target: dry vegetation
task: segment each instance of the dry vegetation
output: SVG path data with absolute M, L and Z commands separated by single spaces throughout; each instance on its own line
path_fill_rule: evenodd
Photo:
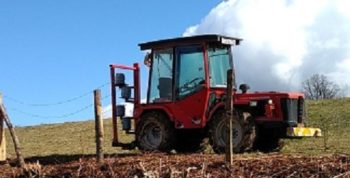
M 350 157 L 338 155 L 336 156 L 303 156 L 276 154 L 254 155 L 236 155 L 233 167 L 228 167 L 224 164 L 222 155 L 206 154 L 178 155 L 160 154 L 152 153 L 154 154 L 134 155 L 112 155 L 105 159 L 104 163 L 97 164 L 94 158 L 88 157 L 78 159 L 78 160 L 56 163 L 43 161 L 42 165 L 37 162 L 33 162 L 27 165 L 26 169 L 12 168 L 13 172 L 9 171 L 2 175 L 5 177 L 9 176 L 38 177 L 170 177 L 242 177 L 310 177 L 314 176 L 319 177 L 331 177 L 335 176 L 342 177 L 350 177 Z
M 0 166 L 0 177 L 17 176 L 60 177 L 159 177 L 232 177 L 240 176 L 247 177 L 309 177 L 313 175 L 317 177 L 330 177 L 334 176 L 345 177 L 350 177 L 350 134 L 350 100 L 343 100 L 329 100 L 318 102 L 308 102 L 309 125 L 319 127 L 326 133 L 325 137 L 317 138 L 284 140 L 285 145 L 280 154 L 263 154 L 258 152 L 236 155 L 233 167 L 229 168 L 224 165 L 223 156 L 208 153 L 185 155 L 152 153 L 154 154 L 140 154 L 138 150 L 125 151 L 111 147 L 111 120 L 105 120 L 105 150 L 107 154 L 107 158 L 103 164 L 97 164 L 92 155 L 95 151 L 94 136 L 94 122 L 90 121 L 86 122 L 69 123 L 16 128 L 23 147 L 23 152 L 29 165 L 28 169 L 20 169 L 14 168 L 7 164 Z M 14 157 L 13 146 L 9 143 L 8 147 L 10 159 Z M 126 141 L 133 138 L 123 136 L 122 138 Z

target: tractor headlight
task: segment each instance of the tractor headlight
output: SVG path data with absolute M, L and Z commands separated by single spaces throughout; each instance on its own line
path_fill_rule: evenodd
M 272 105 L 273 104 L 273 100 L 269 99 L 268 102 L 268 104 Z

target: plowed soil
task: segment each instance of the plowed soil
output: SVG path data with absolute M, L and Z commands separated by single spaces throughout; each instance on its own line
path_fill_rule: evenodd
M 98 164 L 93 156 L 59 156 L 41 157 L 27 159 L 27 167 L 23 169 L 11 167 L 10 164 L 4 164 L 0 166 L 1 177 L 16 177 L 20 176 L 25 177 L 31 176 L 44 177 L 216 177 L 313 177 L 350 177 L 350 155 L 316 156 L 301 156 L 278 154 L 260 154 L 236 155 L 234 159 L 234 166 L 226 166 L 224 160 L 224 155 L 206 154 L 195 154 L 181 155 L 173 154 L 151 153 L 152 154 L 134 155 L 110 155 L 106 157 L 103 163 Z

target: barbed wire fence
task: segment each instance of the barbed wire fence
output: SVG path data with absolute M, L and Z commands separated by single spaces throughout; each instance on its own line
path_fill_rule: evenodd
M 91 96 L 92 98 L 94 89 L 102 89 L 110 85 L 110 81 L 96 87 L 92 90 L 83 93 L 66 99 L 54 102 L 41 103 L 37 103 L 27 102 L 16 98 L 6 94 L 3 94 L 3 98 L 9 101 L 23 106 L 30 107 L 41 108 L 56 107 L 70 103 L 76 102 L 81 99 Z M 56 115 L 44 115 L 36 113 L 29 112 L 19 107 L 6 107 L 11 111 L 13 111 L 29 117 L 43 119 L 59 119 L 68 118 L 93 108 L 94 105 L 95 104 L 91 103 L 71 111 L 62 114 Z M 110 99 L 110 94 L 109 94 L 102 96 L 101 100 L 104 101 L 108 99 Z M 107 108 L 106 110 L 101 113 L 105 114 L 111 111 L 111 108 Z
M 55 102 L 47 103 L 33 103 L 25 102 L 23 101 L 8 95 L 4 94 L 3 93 L 3 97 L 9 100 L 18 104 L 23 105 L 35 107 L 43 107 L 54 106 L 61 105 L 75 101 L 88 96 L 91 96 L 91 93 L 93 93 L 93 90 L 91 90 L 89 91 L 84 93 L 77 96 L 73 97 L 63 100 Z M 97 89 L 101 89 L 109 85 L 110 83 L 111 82 L 107 82 L 95 88 Z

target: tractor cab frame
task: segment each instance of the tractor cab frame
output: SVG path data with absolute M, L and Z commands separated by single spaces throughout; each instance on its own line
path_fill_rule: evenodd
M 167 150 L 179 145 L 181 141 L 186 139 L 182 132 L 191 132 L 191 135 L 197 135 L 201 138 L 209 135 L 214 151 L 222 152 L 225 145 L 224 140 L 225 125 L 223 112 L 226 98 L 227 82 L 227 70 L 234 68 L 233 61 L 233 47 L 240 44 L 242 39 L 218 35 L 202 35 L 155 41 L 139 44 L 141 50 L 151 50 L 150 54 L 146 55 L 145 64 L 150 68 L 146 103 L 140 103 L 140 66 L 136 63 L 131 67 L 120 65 L 110 65 L 111 78 L 113 135 L 113 146 L 137 146 L 145 150 Z M 236 132 L 240 133 L 234 140 L 237 153 L 253 145 L 253 140 L 246 141 L 244 133 L 251 132 L 256 135 L 255 127 L 264 128 L 277 128 L 284 136 L 292 128 L 290 136 L 294 133 L 293 129 L 304 123 L 304 95 L 300 93 L 284 93 L 270 92 L 248 93 L 249 85 L 243 84 L 238 88 L 243 91 L 238 94 L 234 83 L 233 94 L 233 101 L 236 113 Z M 127 133 L 136 133 L 135 141 L 130 144 L 121 143 L 118 138 L 118 116 L 122 121 L 123 130 Z M 134 104 L 133 117 L 125 117 L 125 106 L 117 104 L 116 92 L 118 87 L 121 92 L 121 97 L 126 101 Z M 133 86 L 126 85 L 124 74 L 116 71 L 121 69 L 133 71 Z M 134 132 L 130 132 L 132 118 L 134 122 Z M 192 145 L 195 143 L 190 141 Z

